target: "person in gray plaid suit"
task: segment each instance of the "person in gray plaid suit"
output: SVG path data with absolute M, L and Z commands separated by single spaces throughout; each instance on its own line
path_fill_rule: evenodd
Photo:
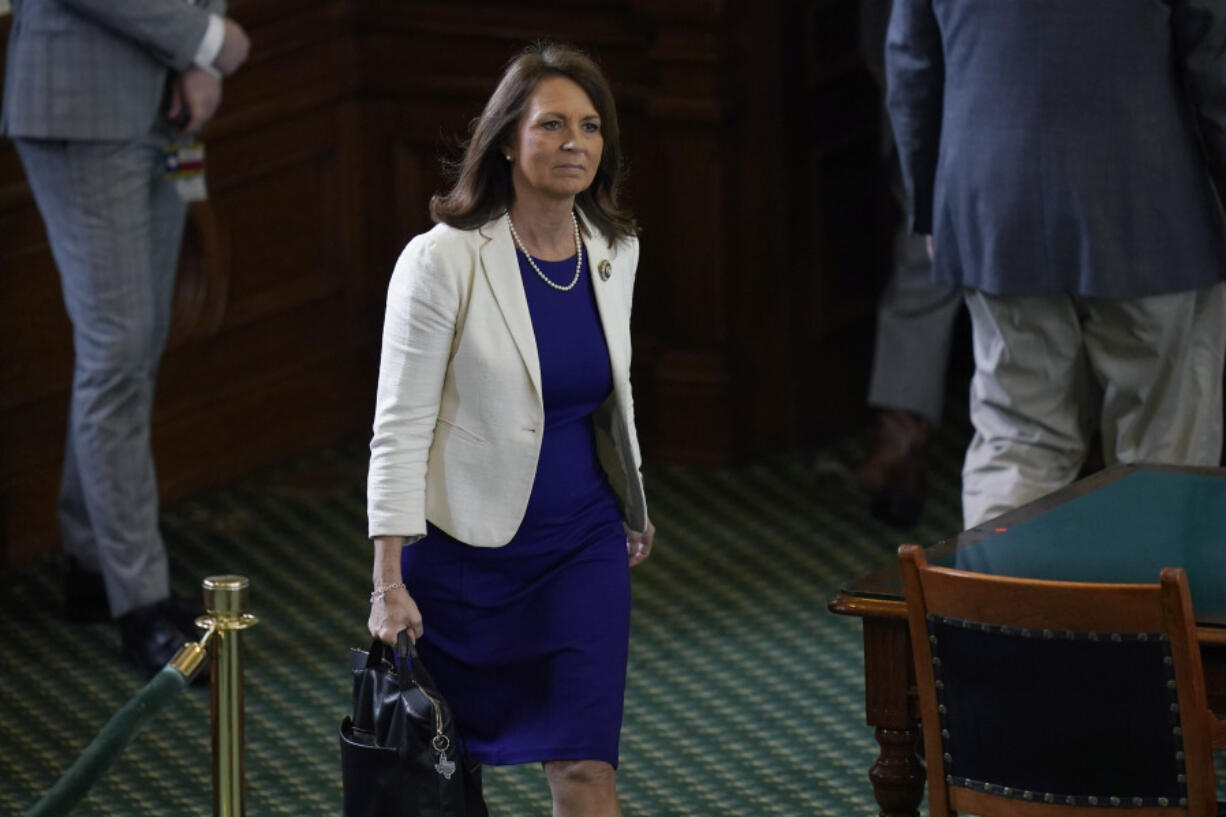
M 203 127 L 221 102 L 222 79 L 245 62 L 250 43 L 241 27 L 225 15 L 224 0 L 14 0 L 0 128 L 14 142 L 45 225 L 73 328 L 75 360 L 70 414 L 58 511 L 63 547 L 67 557 L 65 610 L 78 619 L 112 617 L 120 621 L 123 654 L 146 674 L 156 673 L 194 631 L 192 610 L 170 594 L 166 553 L 158 526 L 158 497 L 150 440 L 150 423 L 156 373 L 168 330 L 175 272 L 187 208 L 173 180 L 165 176 L 166 148 Z

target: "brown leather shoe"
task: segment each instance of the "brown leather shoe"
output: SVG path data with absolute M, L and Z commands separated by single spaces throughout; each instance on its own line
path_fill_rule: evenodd
M 864 461 L 850 472 L 853 483 L 870 498 L 870 512 L 875 517 L 892 525 L 911 525 L 919 518 L 926 496 L 926 448 L 934 433 L 932 425 L 918 415 L 898 410 L 885 410 L 878 415 L 875 447 Z

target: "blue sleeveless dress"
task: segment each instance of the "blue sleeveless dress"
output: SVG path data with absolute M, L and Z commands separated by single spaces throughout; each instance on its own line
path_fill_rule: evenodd
M 603 760 L 617 766 L 628 650 L 630 589 L 626 539 L 617 502 L 596 454 L 592 413 L 612 392 L 611 369 L 585 252 L 579 283 L 570 291 L 560 292 L 545 284 L 517 252 L 538 348 L 545 410 L 545 428 L 536 475 L 523 522 L 510 543 L 500 548 L 469 547 L 429 524 L 427 536 L 402 550 L 403 579 L 423 614 L 424 636 L 418 641 L 419 653 L 452 707 L 468 752 L 483 764 L 502 765 L 555 760 Z M 535 261 L 545 275 L 564 286 L 574 277 L 575 257 L 563 262 Z

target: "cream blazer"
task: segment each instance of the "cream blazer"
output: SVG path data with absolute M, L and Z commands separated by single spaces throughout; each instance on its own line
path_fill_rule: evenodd
M 501 547 L 511 539 L 523 519 L 537 467 L 545 420 L 538 351 L 506 215 L 475 230 L 461 230 L 442 224 L 413 239 L 400 256 L 389 284 L 367 491 L 369 536 L 403 536 L 409 543 L 426 534 L 426 519 L 463 543 L 483 547 Z M 595 414 L 598 456 L 631 530 L 645 529 L 647 517 L 630 383 L 630 313 L 638 255 L 638 240 L 630 239 L 611 246 L 591 227 L 585 245 L 612 369 L 613 391 Z

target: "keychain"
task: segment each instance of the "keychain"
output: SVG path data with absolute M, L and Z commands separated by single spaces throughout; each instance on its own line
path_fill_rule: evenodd
M 446 757 L 446 752 L 450 745 L 448 738 L 440 734 L 433 739 L 433 747 L 439 754 L 439 759 L 434 767 L 435 771 L 449 781 L 455 771 L 456 767 L 455 762 L 450 760 Z

